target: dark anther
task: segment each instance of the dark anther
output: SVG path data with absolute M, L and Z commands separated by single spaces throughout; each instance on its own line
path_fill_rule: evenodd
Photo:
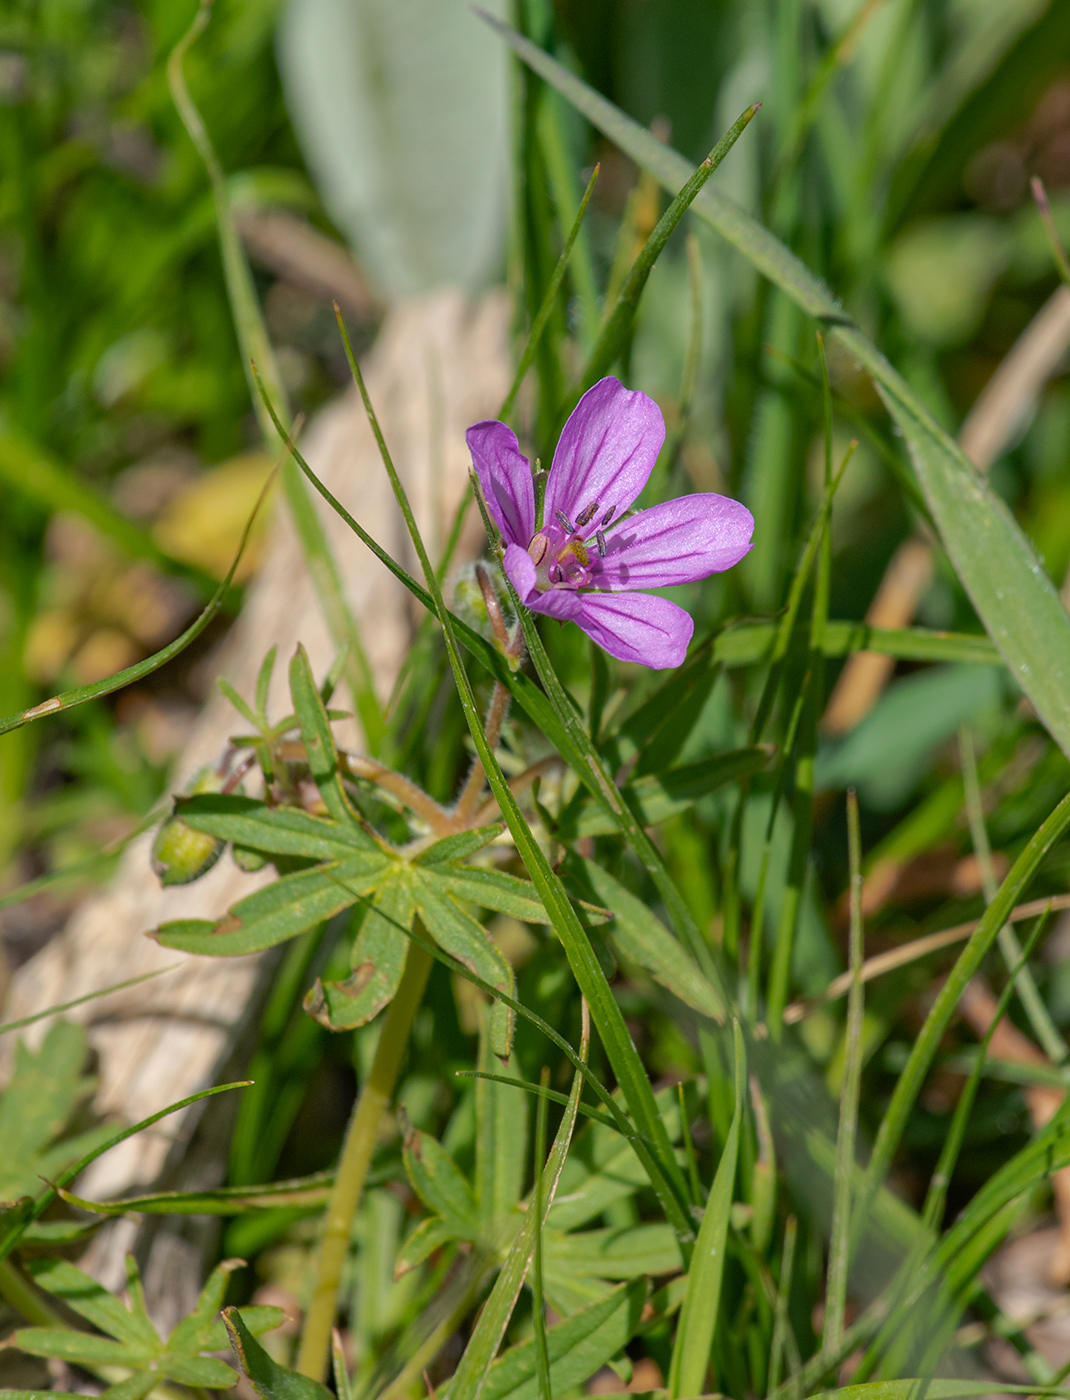
M 611 505 L 602 518 L 601 525 L 603 527 L 607 526 L 614 515 L 616 507 Z
M 577 517 L 576 524 L 578 529 L 585 527 L 593 518 L 598 509 L 598 502 L 592 502 Z
M 596 542 L 599 556 L 605 558 L 607 551 L 605 537 L 601 529 L 596 531 Z
M 575 533 L 574 528 L 562 510 L 555 511 L 555 517 L 565 531 L 570 534 Z

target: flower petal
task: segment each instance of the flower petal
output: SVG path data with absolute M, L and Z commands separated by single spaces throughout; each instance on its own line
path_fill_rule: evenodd
M 532 598 L 538 598 L 536 586 L 536 567 L 526 549 L 517 544 L 510 543 L 506 548 L 503 560 L 505 571 L 517 592 L 522 603 L 530 607 Z
M 595 586 L 612 590 L 663 587 L 694 581 L 736 565 L 750 550 L 754 523 L 752 515 L 740 502 L 712 493 L 700 493 L 678 498 L 642 511 L 616 527 L 606 537 L 606 557 L 592 556 L 592 575 Z
M 520 452 L 516 436 L 506 424 L 496 420 L 486 420 L 468 427 L 466 438 L 488 512 L 501 531 L 506 542 L 527 546 L 535 532 L 535 506 L 533 481 L 529 461 Z
M 563 428 L 548 478 L 543 519 L 549 523 L 560 510 L 573 524 L 577 515 L 593 503 L 599 509 L 583 530 L 592 535 L 610 506 L 618 515 L 629 507 L 646 484 L 665 437 L 664 421 L 658 405 L 643 392 L 626 390 L 615 377 L 604 378 L 584 394 Z
M 577 598 L 582 606 L 574 620 L 599 646 L 619 660 L 641 664 L 655 670 L 679 666 L 684 660 L 694 629 L 693 620 L 687 612 L 667 599 L 648 594 L 573 593 L 566 590 L 556 590 L 539 601 L 557 594 Z

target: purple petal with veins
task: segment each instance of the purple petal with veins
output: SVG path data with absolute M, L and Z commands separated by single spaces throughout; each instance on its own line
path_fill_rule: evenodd
M 615 527 L 605 538 L 607 554 L 592 561 L 592 586 L 615 591 L 638 588 L 656 588 L 691 582 L 734 566 L 750 551 L 754 522 L 750 512 L 740 502 L 712 493 L 688 495 L 644 510 Z
M 571 595 L 580 598 L 581 610 L 574 620 L 599 646 L 619 660 L 638 663 L 657 670 L 679 666 L 684 661 L 694 629 L 693 620 L 687 612 L 673 602 L 655 595 L 640 593 L 580 593 Z
M 508 426 L 498 420 L 485 420 L 467 429 L 466 438 L 488 512 L 508 543 L 514 543 L 526 548 L 534 533 L 535 523 L 534 485 L 529 461 L 520 451 L 516 436 Z
M 563 428 L 546 486 L 544 520 L 553 520 L 559 510 L 571 521 L 593 503 L 599 508 L 589 527 L 590 534 L 610 505 L 618 515 L 629 507 L 645 486 L 665 438 L 664 420 L 657 404 L 642 392 L 626 390 L 616 378 L 602 379 L 583 395 Z

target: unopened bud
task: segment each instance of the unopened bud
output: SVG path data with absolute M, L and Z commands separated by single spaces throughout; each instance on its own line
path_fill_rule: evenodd
M 173 814 L 160 825 L 153 843 L 151 859 L 153 869 L 164 886 L 189 884 L 200 878 L 214 866 L 222 853 L 225 842 L 206 833 L 195 831 L 177 816 Z M 210 764 L 197 772 L 187 785 L 186 793 L 190 795 L 219 792 L 223 785 L 223 779 Z

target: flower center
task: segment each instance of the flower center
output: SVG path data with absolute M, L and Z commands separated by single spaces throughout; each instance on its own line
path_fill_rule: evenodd
M 591 525 L 601 506 L 596 500 L 579 512 L 574 526 L 562 510 L 554 513 L 556 522 L 545 526 L 529 543 L 528 552 L 536 567 L 536 587 L 540 593 L 555 588 L 581 588 L 592 584 L 593 570 L 587 536 Z M 602 527 L 607 525 L 615 513 L 615 507 L 610 507 L 602 516 L 594 533 L 598 556 L 605 556 L 606 544 Z

